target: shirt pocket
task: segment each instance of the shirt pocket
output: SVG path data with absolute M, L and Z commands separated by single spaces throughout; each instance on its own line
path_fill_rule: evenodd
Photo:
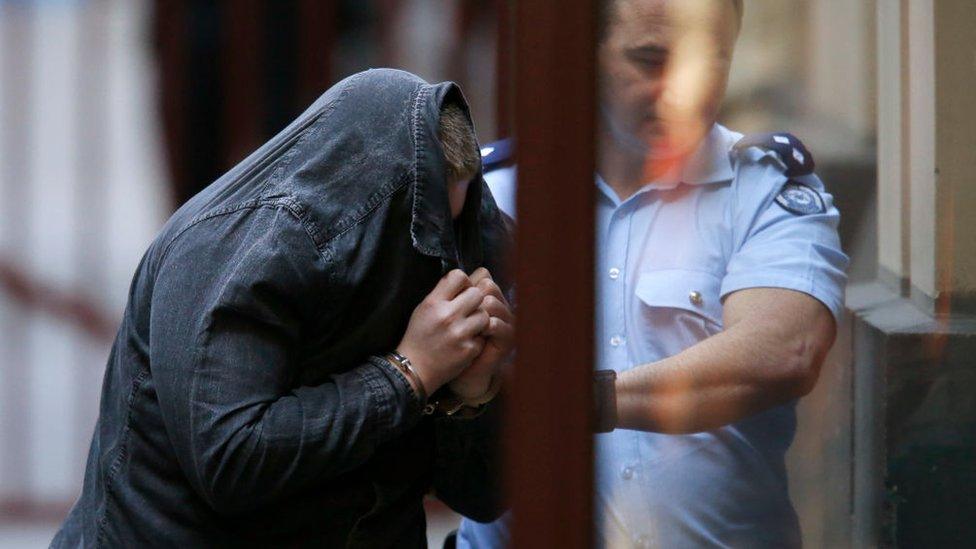
M 634 365 L 646 364 L 671 357 L 722 330 L 721 277 L 706 271 L 682 269 L 663 269 L 640 272 L 634 291 L 633 333 L 638 337 Z M 639 445 L 641 469 L 649 480 L 661 474 L 685 475 L 699 467 L 694 456 L 718 442 L 711 431 L 691 434 L 675 435 L 655 433 L 641 433 Z
M 638 314 L 637 322 L 645 324 L 645 330 L 638 326 L 638 331 L 647 334 L 649 329 L 655 339 L 662 339 L 674 345 L 667 345 L 670 351 L 669 356 L 720 331 L 722 326 L 722 305 L 720 299 L 721 278 L 707 271 L 679 269 L 665 269 L 641 272 L 635 286 Z

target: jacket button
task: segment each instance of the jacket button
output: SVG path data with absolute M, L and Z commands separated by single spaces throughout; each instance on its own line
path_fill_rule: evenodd
M 694 290 L 689 293 L 689 300 L 693 305 L 698 306 L 702 305 L 703 301 L 702 295 L 698 290 Z

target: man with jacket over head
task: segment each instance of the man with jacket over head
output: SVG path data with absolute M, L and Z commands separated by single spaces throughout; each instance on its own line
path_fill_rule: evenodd
M 508 222 L 485 189 L 472 122 L 459 87 L 451 83 L 432 85 L 399 70 L 374 70 L 352 76 L 334 86 L 286 129 L 178 210 L 146 253 L 136 273 L 124 317 L 106 369 L 99 416 L 90 451 L 83 492 L 52 543 L 54 547 L 305 545 L 324 547 L 426 546 L 422 497 L 431 491 L 459 513 L 489 521 L 500 513 L 494 497 L 497 469 L 492 446 L 499 368 L 511 352 L 514 320 L 503 295 L 509 283 L 502 260 L 510 239 Z

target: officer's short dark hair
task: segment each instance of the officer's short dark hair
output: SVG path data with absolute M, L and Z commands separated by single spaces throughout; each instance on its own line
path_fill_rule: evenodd
M 474 177 L 480 167 L 481 158 L 474 129 L 468 116 L 457 104 L 447 103 L 442 108 L 440 113 L 438 134 L 442 147 L 447 167 L 447 174 L 450 182 L 465 180 L 469 180 Z
M 598 40 L 602 42 L 607 36 L 609 27 L 616 15 L 615 10 L 620 0 L 603 0 L 598 3 L 598 15 L 597 22 Z M 729 0 L 733 3 L 738 18 L 738 22 L 740 29 L 744 10 L 744 0 Z

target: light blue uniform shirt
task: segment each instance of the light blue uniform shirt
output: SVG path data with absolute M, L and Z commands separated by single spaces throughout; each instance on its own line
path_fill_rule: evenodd
M 838 319 L 841 315 L 847 262 L 836 231 L 839 215 L 821 181 L 814 175 L 795 177 L 789 186 L 780 157 L 756 147 L 733 154 L 730 149 L 742 136 L 716 124 L 676 179 L 647 185 L 623 203 L 599 176 L 596 219 L 596 342 L 597 368 L 623 371 L 672 356 L 722 330 L 722 298 L 737 290 L 759 287 L 785 288 L 805 293 L 823 302 Z M 622 430 L 596 435 L 596 506 L 599 536 L 607 547 L 793 547 L 801 545 L 798 521 L 788 496 L 785 457 L 796 428 L 794 404 L 777 407 L 717 430 L 688 435 L 671 435 Z M 504 518 L 488 525 L 465 520 L 459 532 L 459 547 L 505 547 L 508 536 Z M 506 168 L 485 175 L 499 206 L 514 217 L 515 168 Z M 798 213 L 784 206 L 807 205 L 822 201 L 816 213 Z M 799 194 L 783 194 L 800 182 Z

